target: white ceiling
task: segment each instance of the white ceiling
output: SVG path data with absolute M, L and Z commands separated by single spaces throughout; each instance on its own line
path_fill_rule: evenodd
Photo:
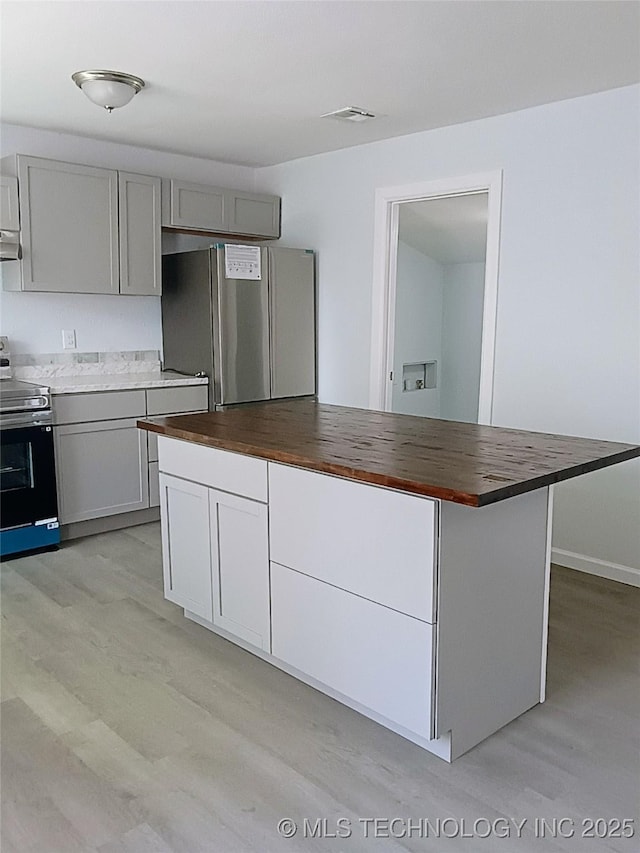
M 488 194 L 484 192 L 401 204 L 399 219 L 399 239 L 441 264 L 484 262 L 486 257 L 486 240 L 488 213 Z
M 565 0 L 513 0 L 509 2 L 453 0 L 387 0 L 284 2 L 277 0 L 214 2 L 155 2 L 88 2 L 2 0 L 0 7 L 1 42 L 1 108 L 3 121 L 249 165 L 265 165 L 390 137 L 467 121 L 630 84 L 640 78 L 640 5 L 636 2 Z M 102 67 L 141 76 L 149 84 L 130 105 L 109 115 L 89 102 L 69 79 L 73 71 Z M 380 117 L 370 122 L 355 124 L 320 118 L 321 114 L 349 105 L 364 107 Z

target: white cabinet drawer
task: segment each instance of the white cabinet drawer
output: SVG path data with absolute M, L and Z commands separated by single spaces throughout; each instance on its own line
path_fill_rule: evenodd
M 145 404 L 145 391 L 141 389 L 132 390 L 74 394 L 53 396 L 53 403 L 54 423 L 59 424 L 84 423 L 128 418 L 143 417 L 146 411 Z
M 159 471 L 199 483 L 265 503 L 267 502 L 267 465 L 266 461 L 238 454 L 164 436 L 158 436 Z
M 271 563 L 272 655 L 391 721 L 427 739 L 432 737 L 433 638 L 434 626 L 404 615 L 278 565 Z
M 269 463 L 270 545 L 271 560 L 333 585 L 427 622 L 434 622 L 437 501 L 279 464 Z

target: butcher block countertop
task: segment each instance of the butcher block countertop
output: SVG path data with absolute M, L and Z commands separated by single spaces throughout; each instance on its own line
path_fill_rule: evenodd
M 325 404 L 307 400 L 289 400 L 246 405 L 220 412 L 154 418 L 137 422 L 139 427 L 163 435 L 226 450 L 475 507 L 483 506 L 640 456 L 640 446 L 463 423 Z

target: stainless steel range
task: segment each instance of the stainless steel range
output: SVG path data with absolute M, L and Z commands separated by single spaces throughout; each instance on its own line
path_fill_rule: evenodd
M 0 558 L 36 549 L 57 547 L 60 540 L 57 504 L 51 401 L 49 388 L 8 378 L 0 378 Z

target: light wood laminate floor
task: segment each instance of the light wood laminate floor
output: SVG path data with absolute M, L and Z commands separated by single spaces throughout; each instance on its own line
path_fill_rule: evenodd
M 499 851 L 630 851 L 638 849 L 638 683 L 640 590 L 557 567 L 552 579 L 548 700 L 450 765 L 190 622 L 162 596 L 159 526 L 153 524 L 70 542 L 57 552 L 2 563 L 2 853 L 30 853 L 212 851 L 219 853 L 323 851 Z M 581 837 L 596 818 L 635 818 L 634 839 Z M 294 819 L 300 828 L 293 839 L 279 836 L 276 825 L 283 817 Z M 566 820 L 541 838 L 541 821 Z M 316 837 L 304 837 L 304 818 L 315 826 Z M 598 829 L 615 832 L 615 822 Z

